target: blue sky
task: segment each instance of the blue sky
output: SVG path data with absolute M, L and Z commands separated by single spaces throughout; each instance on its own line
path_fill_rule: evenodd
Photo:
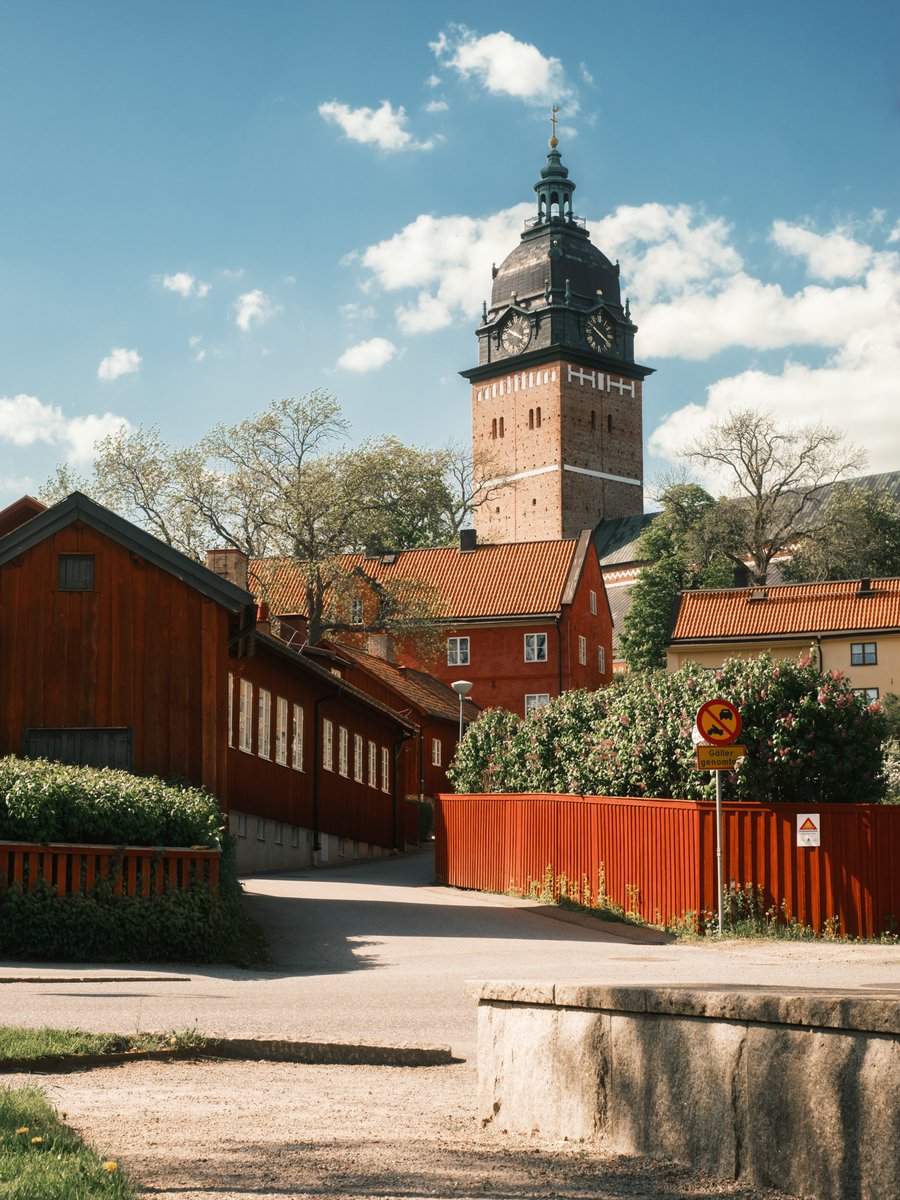
M 425 446 L 469 438 L 470 392 L 457 372 L 476 362 L 475 326 L 490 285 L 490 265 L 514 248 L 547 147 L 549 105 L 561 106 L 561 148 L 595 244 L 620 262 L 638 331 L 637 358 L 657 370 L 644 387 L 648 475 L 664 470 L 682 443 L 730 407 L 751 403 L 794 421 L 826 420 L 868 448 L 871 470 L 900 469 L 900 6 L 893 1 L 759 0 L 752 4 L 680 1 L 484 4 L 205 2 L 15 4 L 5 0 L 0 57 L 0 504 L 36 489 L 61 460 L 86 470 L 95 438 L 121 425 L 156 424 L 173 445 L 192 441 L 217 421 L 236 422 L 278 398 L 325 387 L 339 397 L 356 440 L 386 432 Z

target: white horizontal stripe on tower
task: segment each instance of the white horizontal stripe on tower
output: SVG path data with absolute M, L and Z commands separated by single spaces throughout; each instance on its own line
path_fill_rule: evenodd
M 640 480 L 628 477 L 623 477 L 607 473 L 577 467 L 565 464 L 563 470 L 570 472 L 582 474 L 611 481 L 637 486 L 643 486 Z

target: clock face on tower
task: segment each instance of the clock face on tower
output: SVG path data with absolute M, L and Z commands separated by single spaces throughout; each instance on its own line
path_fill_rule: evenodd
M 514 314 L 507 321 L 500 335 L 500 341 L 503 348 L 507 353 L 514 354 L 523 352 L 529 344 L 531 337 L 531 329 L 530 324 L 526 318 L 520 314 Z
M 585 333 L 586 339 L 590 347 L 598 353 L 607 352 L 615 344 L 615 328 L 604 312 L 596 312 L 590 315 L 586 322 Z

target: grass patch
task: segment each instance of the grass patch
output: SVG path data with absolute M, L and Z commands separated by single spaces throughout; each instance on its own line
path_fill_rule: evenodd
M 104 1159 L 89 1147 L 62 1121 L 41 1092 L 36 1088 L 0 1089 L 0 1196 L 13 1200 L 130 1200 L 137 1195 L 136 1189 L 122 1174 L 114 1161 Z
M 0 1067 L 6 1062 L 19 1062 L 50 1057 L 75 1057 L 127 1052 L 158 1051 L 186 1052 L 206 1048 L 212 1041 L 194 1031 L 168 1034 L 139 1033 L 134 1035 L 125 1035 L 45 1028 L 31 1029 L 12 1026 L 0 1026 Z

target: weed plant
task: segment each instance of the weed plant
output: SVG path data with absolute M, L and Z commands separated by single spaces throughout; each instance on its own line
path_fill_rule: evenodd
M 32 1088 L 13 1089 L 0 1088 L 0 1195 L 22 1200 L 130 1200 L 138 1194 L 113 1159 L 105 1159 L 83 1143 L 72 1130 L 65 1125 L 38 1089 Z

